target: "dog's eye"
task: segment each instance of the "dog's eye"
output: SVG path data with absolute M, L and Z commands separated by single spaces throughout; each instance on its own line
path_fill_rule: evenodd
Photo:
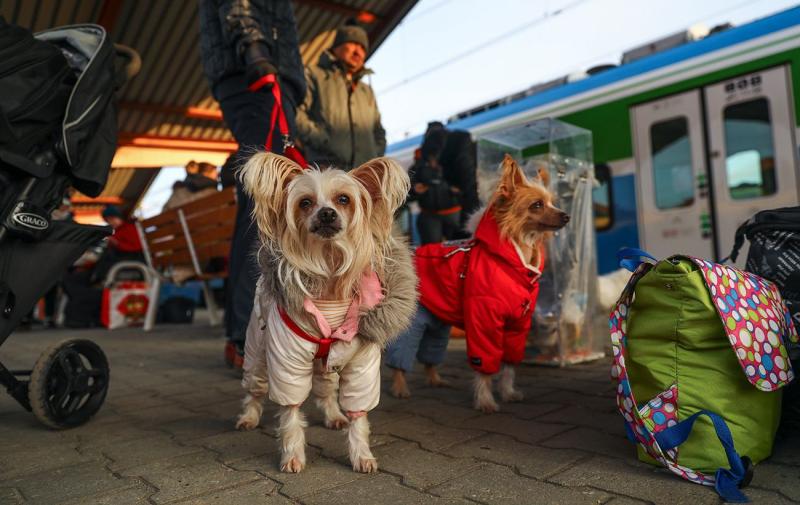
M 337 198 L 337 202 L 341 205 L 346 205 L 350 202 L 350 198 L 346 195 L 341 195 Z
M 537 210 L 542 209 L 544 204 L 543 203 L 541 200 L 539 200 L 530 205 L 529 209 L 532 210 Z
M 301 209 L 308 209 L 313 204 L 312 200 L 308 198 L 303 198 L 305 199 L 300 200 L 299 205 Z

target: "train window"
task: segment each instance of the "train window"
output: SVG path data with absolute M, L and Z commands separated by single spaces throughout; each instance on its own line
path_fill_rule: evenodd
M 726 172 L 728 189 L 732 199 L 749 199 L 774 194 L 776 189 L 775 163 L 771 121 L 768 98 L 759 98 L 727 106 L 724 111 L 724 122 L 726 153 Z
M 662 210 L 688 206 L 694 204 L 693 168 L 687 118 L 679 117 L 652 124 L 650 130 L 655 198 L 656 207 Z
M 611 228 L 613 221 L 613 214 L 611 182 L 611 175 L 609 166 L 605 164 L 595 165 L 595 175 L 598 185 L 593 189 L 592 194 L 594 217 L 594 223 L 596 231 L 601 231 Z

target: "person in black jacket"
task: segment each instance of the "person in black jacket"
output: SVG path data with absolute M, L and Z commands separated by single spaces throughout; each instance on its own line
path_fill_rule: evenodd
M 428 126 L 420 151 L 421 155 L 410 171 L 412 186 L 410 198 L 418 202 L 421 212 L 417 219 L 417 226 L 422 244 L 467 237 L 468 233 L 463 230 L 468 217 L 480 207 L 477 192 L 475 150 L 470 134 L 460 130 L 448 131 L 441 122 L 431 122 Z
M 270 129 L 270 118 L 274 103 L 271 84 L 262 84 L 274 75 L 281 90 L 283 108 L 289 127 L 290 136 L 295 137 L 295 106 L 304 99 L 306 88 L 303 65 L 300 55 L 296 25 L 291 0 L 200 0 L 200 37 L 203 65 L 213 96 L 220 104 L 224 119 L 239 144 L 236 160 L 227 169 L 238 167 L 248 155 L 258 149 L 263 149 Z M 252 202 L 237 181 L 238 208 L 236 225 L 231 250 L 225 317 L 226 335 L 229 340 L 225 354 L 226 360 L 241 364 L 246 329 L 250 316 L 259 271 L 253 255 L 257 247 L 257 232 L 251 221 Z M 271 149 L 280 155 L 283 151 L 283 138 L 276 127 Z M 259 85 L 255 92 L 248 89 Z

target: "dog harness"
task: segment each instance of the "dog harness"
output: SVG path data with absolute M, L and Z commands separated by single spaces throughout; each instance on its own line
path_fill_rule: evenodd
M 316 337 L 306 332 L 296 323 L 292 320 L 282 307 L 278 308 L 281 319 L 292 332 L 299 337 L 305 340 L 319 345 L 318 350 L 313 359 L 326 359 L 329 353 L 331 345 L 338 339 L 329 337 L 325 338 Z

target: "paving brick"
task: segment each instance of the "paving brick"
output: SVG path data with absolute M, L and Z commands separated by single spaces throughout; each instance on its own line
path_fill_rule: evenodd
M 482 430 L 483 431 L 503 434 L 508 435 L 522 442 L 531 443 L 535 443 L 550 438 L 556 434 L 570 429 L 570 426 L 562 424 L 558 425 L 538 422 L 529 420 L 519 419 L 508 413 L 498 413 L 485 415 L 467 420 L 459 424 L 460 427 Z
M 536 419 L 545 422 L 551 422 L 541 418 L 550 413 L 558 412 L 566 407 L 562 404 L 556 403 L 544 402 L 537 398 L 533 398 L 526 396 L 524 401 L 513 403 L 500 403 L 501 408 L 501 412 L 510 414 L 517 418 L 524 419 Z
M 627 462 L 610 458 L 596 457 L 584 461 L 550 478 L 549 481 L 569 487 L 587 486 L 621 494 L 658 504 L 671 505 L 680 503 L 689 505 L 718 504 L 719 500 L 713 488 L 686 482 L 664 469 L 633 461 Z
M 403 400 L 387 408 L 394 413 L 401 414 L 412 414 L 428 418 L 439 424 L 450 425 L 474 417 L 481 415 L 481 413 L 471 408 L 458 406 L 427 398 L 419 398 L 421 399 Z
M 76 444 L 60 444 L 47 447 L 33 446 L 25 450 L 8 451 L 4 446 L 0 454 L 0 481 L 8 480 L 17 476 L 34 473 L 39 473 L 44 470 L 76 465 L 93 461 L 92 457 L 80 454 L 75 448 Z
M 89 503 L 92 505 L 142 505 L 149 504 L 149 498 L 157 491 L 153 487 L 139 480 L 132 480 L 132 485 L 126 488 L 109 492 L 103 492 L 87 497 L 81 497 L 64 503 L 61 505 L 85 505 Z
M 453 458 L 421 449 L 414 443 L 401 441 L 378 447 L 373 451 L 379 462 L 380 469 L 402 477 L 401 483 L 419 489 L 426 489 L 469 472 L 482 464 L 470 458 Z
M 609 434 L 624 435 L 625 431 L 624 426 L 624 420 L 618 412 L 601 412 L 589 408 L 576 406 L 569 406 L 561 410 L 557 411 L 537 418 L 537 421 L 560 424 L 567 423 L 567 424 L 584 426 L 599 430 Z
M 224 463 L 272 454 L 277 454 L 279 450 L 277 440 L 258 430 L 251 431 L 231 431 L 203 438 L 187 441 L 186 445 L 206 448 L 216 454 L 218 460 Z
M 800 501 L 800 467 L 774 464 L 769 462 L 762 462 L 755 467 L 754 475 L 752 485 L 756 487 L 777 491 L 794 501 Z
M 396 477 L 381 473 L 370 475 L 356 481 L 304 497 L 301 502 L 308 505 L 342 505 L 365 504 L 439 505 L 466 505 L 471 503 L 461 499 L 450 499 L 438 497 L 412 489 L 399 483 Z
M 311 426 L 306 429 L 306 439 L 308 444 L 321 450 L 323 455 L 328 458 L 334 459 L 338 459 L 348 455 L 347 430 L 332 430 L 320 425 Z M 377 447 L 393 442 L 397 440 L 389 435 L 372 433 L 370 437 L 370 445 L 373 450 Z
M 185 419 L 197 417 L 198 413 L 174 404 L 164 406 L 154 407 L 127 413 L 131 417 L 133 421 L 142 427 L 149 428 L 162 425 L 180 419 Z
M 226 432 L 233 431 L 235 426 L 226 420 L 206 414 L 195 414 L 191 417 L 183 418 L 157 425 L 157 429 L 171 435 L 176 441 L 185 441 L 209 436 Z
M 320 457 L 318 452 L 312 448 L 307 448 L 307 467 L 299 474 L 280 473 L 279 464 L 280 459 L 277 453 L 262 457 L 232 463 L 231 466 L 238 469 L 255 470 L 282 484 L 281 494 L 296 499 L 301 499 L 305 502 L 305 496 L 366 478 L 366 474 L 354 472 L 349 464 L 345 462 L 334 461 Z
M 564 448 L 580 450 L 617 458 L 628 459 L 635 459 L 636 451 L 635 446 L 623 436 L 617 436 L 608 434 L 597 430 L 580 427 L 557 435 L 542 441 L 540 445 L 557 449 Z
M 0 503 L 10 505 L 21 505 L 24 501 L 21 495 L 17 489 L 9 487 L 0 487 Z
M 185 446 L 176 442 L 167 435 L 161 434 L 148 438 L 133 440 L 123 443 L 108 445 L 102 449 L 102 453 L 112 461 L 107 465 L 111 470 L 119 472 L 153 462 L 203 451 L 203 448 L 192 446 Z
M 108 492 L 119 489 L 130 487 L 132 480 L 118 478 L 106 469 L 102 463 L 90 462 L 90 463 L 75 465 L 67 467 L 44 471 L 40 473 L 17 478 L 2 482 L 0 486 L 14 487 L 24 496 L 26 503 L 34 505 L 38 504 L 49 505 L 56 503 L 62 503 L 72 500 L 87 503 L 90 497 L 102 492 Z
M 381 434 L 387 434 L 420 443 L 423 448 L 430 450 L 439 450 L 459 442 L 480 436 L 483 432 L 472 429 L 453 428 L 439 425 L 427 419 L 419 417 L 414 417 L 385 424 L 374 428 L 372 433 Z
M 516 474 L 509 468 L 488 464 L 477 471 L 461 476 L 429 490 L 432 494 L 452 498 L 462 498 L 493 505 L 527 505 L 534 503 L 541 505 L 585 504 L 601 504 L 610 497 L 607 493 L 595 489 L 581 488 L 568 488 L 527 478 Z
M 485 461 L 489 461 L 502 465 L 514 467 L 521 475 L 537 478 L 545 478 L 583 458 L 587 457 L 586 453 L 567 449 L 550 449 L 539 446 L 523 444 L 506 435 L 490 434 L 451 447 L 445 451 L 446 454 L 457 457 L 470 457 Z
M 746 496 L 755 504 L 783 505 L 796 504 L 797 501 L 788 499 L 788 498 L 774 491 L 754 488 L 752 487 L 742 489 Z
M 645 500 L 639 500 L 634 498 L 626 497 L 615 497 L 610 500 L 603 505 L 642 505 L 652 503 Z
M 213 454 L 202 452 L 167 459 L 163 459 L 143 465 L 126 469 L 120 472 L 122 475 L 141 478 L 155 486 L 158 490 L 151 498 L 152 502 L 158 504 L 192 497 L 244 483 L 256 481 L 264 478 L 254 472 L 246 471 L 237 471 L 214 460 Z
M 187 500 L 182 500 L 174 503 L 182 505 L 286 505 L 295 503 L 286 497 L 279 494 L 278 489 L 279 485 L 275 482 L 268 479 L 264 479 L 254 482 L 248 483 L 217 491 L 198 497 Z

